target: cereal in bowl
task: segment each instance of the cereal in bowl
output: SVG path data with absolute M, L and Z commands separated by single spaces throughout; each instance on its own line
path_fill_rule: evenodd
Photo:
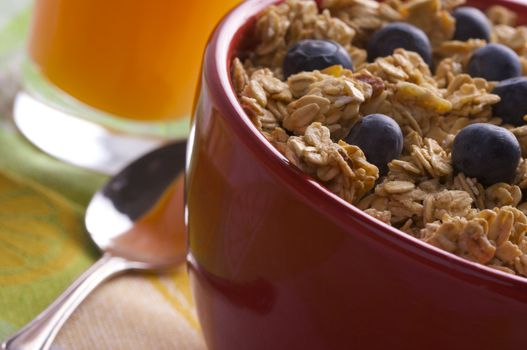
M 233 86 L 246 113 L 270 143 L 294 165 L 337 195 L 379 220 L 439 248 L 467 259 L 508 273 L 527 276 L 527 200 L 522 191 L 527 189 L 527 78 L 527 27 L 516 25 L 516 14 L 501 6 L 492 6 L 484 12 L 465 5 L 463 0 L 390 0 L 380 3 L 370 0 L 287 0 L 265 9 L 257 18 L 255 30 L 258 45 L 233 60 L 231 68 Z

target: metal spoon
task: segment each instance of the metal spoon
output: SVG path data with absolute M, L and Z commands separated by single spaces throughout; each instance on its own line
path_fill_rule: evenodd
M 130 270 L 159 270 L 175 266 L 183 261 L 186 247 L 184 234 L 183 211 L 183 175 L 184 164 L 185 154 L 185 142 L 179 142 L 164 146 L 134 161 L 115 176 L 92 198 L 85 215 L 85 225 L 93 241 L 103 253 L 102 257 L 86 271 L 55 301 L 45 310 L 1 345 L 2 350 L 44 350 L 49 349 L 55 337 L 64 323 L 76 308 L 95 287 L 112 276 Z

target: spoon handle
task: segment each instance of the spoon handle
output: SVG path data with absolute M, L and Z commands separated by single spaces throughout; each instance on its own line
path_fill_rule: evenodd
M 77 307 L 86 297 L 94 289 L 102 282 L 112 276 L 131 268 L 130 262 L 124 259 L 105 253 L 98 261 L 87 270 L 69 287 L 46 309 L 42 312 L 33 320 L 8 339 L 1 345 L 1 349 L 6 350 L 48 350 L 57 334 L 64 323 Z

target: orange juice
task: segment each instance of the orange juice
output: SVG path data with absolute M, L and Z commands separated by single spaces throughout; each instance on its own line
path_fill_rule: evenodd
M 202 54 L 207 38 L 220 18 L 240 0 L 78 0 L 36 0 L 29 46 L 30 57 L 44 76 L 59 88 L 80 101 L 97 109 L 130 119 L 150 121 L 184 117 L 189 115 L 200 67 Z

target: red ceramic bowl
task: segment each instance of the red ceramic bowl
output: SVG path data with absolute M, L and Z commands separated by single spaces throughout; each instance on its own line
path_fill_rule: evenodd
M 296 169 L 265 140 L 251 123 L 236 98 L 229 76 L 230 62 L 240 48 L 251 45 L 251 32 L 254 16 L 275 0 L 255 0 L 242 3 L 222 21 L 211 38 L 205 54 L 202 80 L 189 147 L 187 175 L 187 198 L 189 241 L 188 265 L 199 317 L 210 350 L 328 349 L 517 349 L 527 344 L 527 279 L 506 274 L 462 259 L 430 246 L 374 219 L 331 193 Z M 523 17 L 527 17 L 527 6 L 507 1 L 482 1 L 471 1 L 476 5 L 502 4 L 515 10 Z

